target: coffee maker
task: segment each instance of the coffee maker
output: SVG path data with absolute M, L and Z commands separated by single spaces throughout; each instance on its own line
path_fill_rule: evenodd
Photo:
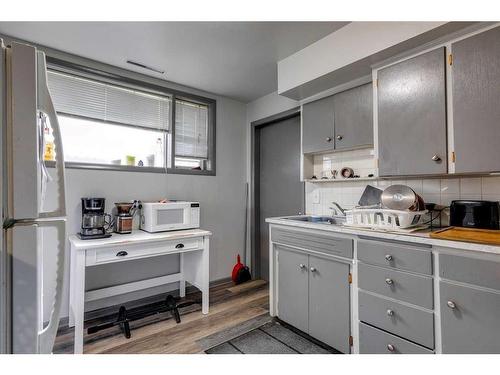
M 104 238 L 112 236 L 106 230 L 110 223 L 106 221 L 106 217 L 110 217 L 105 212 L 105 198 L 81 198 L 82 212 L 81 232 L 78 234 L 82 240 Z

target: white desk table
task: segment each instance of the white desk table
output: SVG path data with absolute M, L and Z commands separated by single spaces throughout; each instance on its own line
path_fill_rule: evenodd
M 83 353 L 84 314 L 86 302 L 100 299 L 175 282 L 179 282 L 180 296 L 185 297 L 186 281 L 201 290 L 202 296 L 202 313 L 207 315 L 209 308 L 209 237 L 213 234 L 209 231 L 198 229 L 157 233 L 153 234 L 138 230 L 130 234 L 114 234 L 110 238 L 90 240 L 82 240 L 76 235 L 69 236 L 71 255 L 69 316 L 69 327 L 75 327 L 74 353 Z M 180 254 L 180 272 L 168 275 L 104 288 L 95 290 L 85 291 L 85 271 L 87 267 L 154 257 L 170 254 Z

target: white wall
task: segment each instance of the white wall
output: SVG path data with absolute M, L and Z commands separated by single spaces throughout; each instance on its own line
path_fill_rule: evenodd
M 106 197 L 106 210 L 111 211 L 114 202 L 135 199 L 158 199 L 164 197 L 179 199 L 201 201 L 201 227 L 213 231 L 210 253 L 210 281 L 229 277 L 236 259 L 237 253 L 242 253 L 244 241 L 244 206 L 246 159 L 245 149 L 246 135 L 246 107 L 242 103 L 217 96 L 216 148 L 216 176 L 204 176 L 92 170 L 67 169 L 68 234 L 73 234 L 79 232 L 81 221 L 80 197 Z M 178 268 L 178 256 L 169 256 L 139 263 L 132 262 L 111 266 L 100 266 L 87 272 L 87 288 L 96 288 L 176 272 Z M 167 288 L 162 287 L 88 304 L 87 311 L 112 304 L 156 294 L 178 286 Z M 65 261 L 67 267 L 62 316 L 68 316 L 69 253 Z M 54 274 L 54 259 L 47 256 L 45 275 L 48 283 Z M 49 253 L 54 247 L 48 232 L 45 243 L 45 251 Z M 48 206 L 54 205 L 55 193 L 48 197 Z

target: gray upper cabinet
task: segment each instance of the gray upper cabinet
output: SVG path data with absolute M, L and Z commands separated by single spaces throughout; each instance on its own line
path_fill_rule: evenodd
M 354 147 L 373 145 L 373 93 L 372 84 L 369 83 L 334 95 L 334 118 L 335 140 L 335 150 L 355 148 Z
M 327 344 L 344 353 L 350 353 L 349 337 L 350 333 L 350 287 L 348 282 L 349 270 L 349 265 L 342 263 L 310 255 L 309 260 L 309 334 L 314 337 Z
M 282 246 L 277 246 L 278 254 L 278 315 L 281 319 L 304 332 L 308 332 L 308 273 L 308 255 L 296 252 L 288 249 Z
M 500 165 L 500 33 L 500 26 L 490 30 L 452 44 L 453 63 L 451 68 L 452 76 L 453 116 L 455 163 L 455 173 L 500 171 Z
M 331 96 L 304 105 L 302 109 L 302 145 L 303 153 L 308 153 L 330 151 L 334 150 L 334 114 L 333 97 Z
M 442 174 L 447 173 L 446 105 L 445 68 L 445 48 L 443 47 L 384 68 L 378 71 L 378 135 L 379 157 L 379 172 L 380 176 Z

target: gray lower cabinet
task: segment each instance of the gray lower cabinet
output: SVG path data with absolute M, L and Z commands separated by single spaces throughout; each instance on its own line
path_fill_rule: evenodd
M 500 123 L 500 98 L 500 26 L 492 29 L 452 44 L 453 63 L 451 67 L 452 79 L 454 148 L 455 154 L 455 173 L 500 171 L 500 165 Z
M 334 96 L 334 118 L 335 140 L 335 149 L 337 150 L 354 148 L 355 147 L 373 145 L 373 94 L 372 83 L 368 83 L 339 93 Z
M 350 352 L 349 338 L 350 334 L 350 300 L 349 265 L 340 262 L 295 251 L 287 247 L 274 244 L 275 248 L 278 252 L 278 317 L 284 321 L 341 352 L 346 353 Z
M 309 334 L 323 342 L 344 353 L 350 353 L 350 347 L 349 340 L 350 332 L 350 290 L 348 282 L 349 274 L 349 265 L 309 255 Z
M 310 103 L 304 104 L 302 110 L 302 149 L 303 153 L 309 153 L 329 151 L 333 151 L 334 147 L 334 118 L 333 95 Z
M 288 323 L 302 331 L 308 332 L 309 323 L 308 310 L 308 301 L 307 297 L 309 293 L 308 281 L 309 271 L 308 255 L 290 250 L 283 246 L 275 245 L 278 252 L 278 312 L 280 319 Z
M 442 353 L 490 353 L 500 354 L 500 293 L 453 284 L 445 281 L 440 281 L 440 290 Z
M 379 157 L 379 176 L 443 174 L 447 172 L 446 104 L 445 69 L 445 51 L 444 47 L 417 56 L 392 65 L 378 71 L 378 135 Z

